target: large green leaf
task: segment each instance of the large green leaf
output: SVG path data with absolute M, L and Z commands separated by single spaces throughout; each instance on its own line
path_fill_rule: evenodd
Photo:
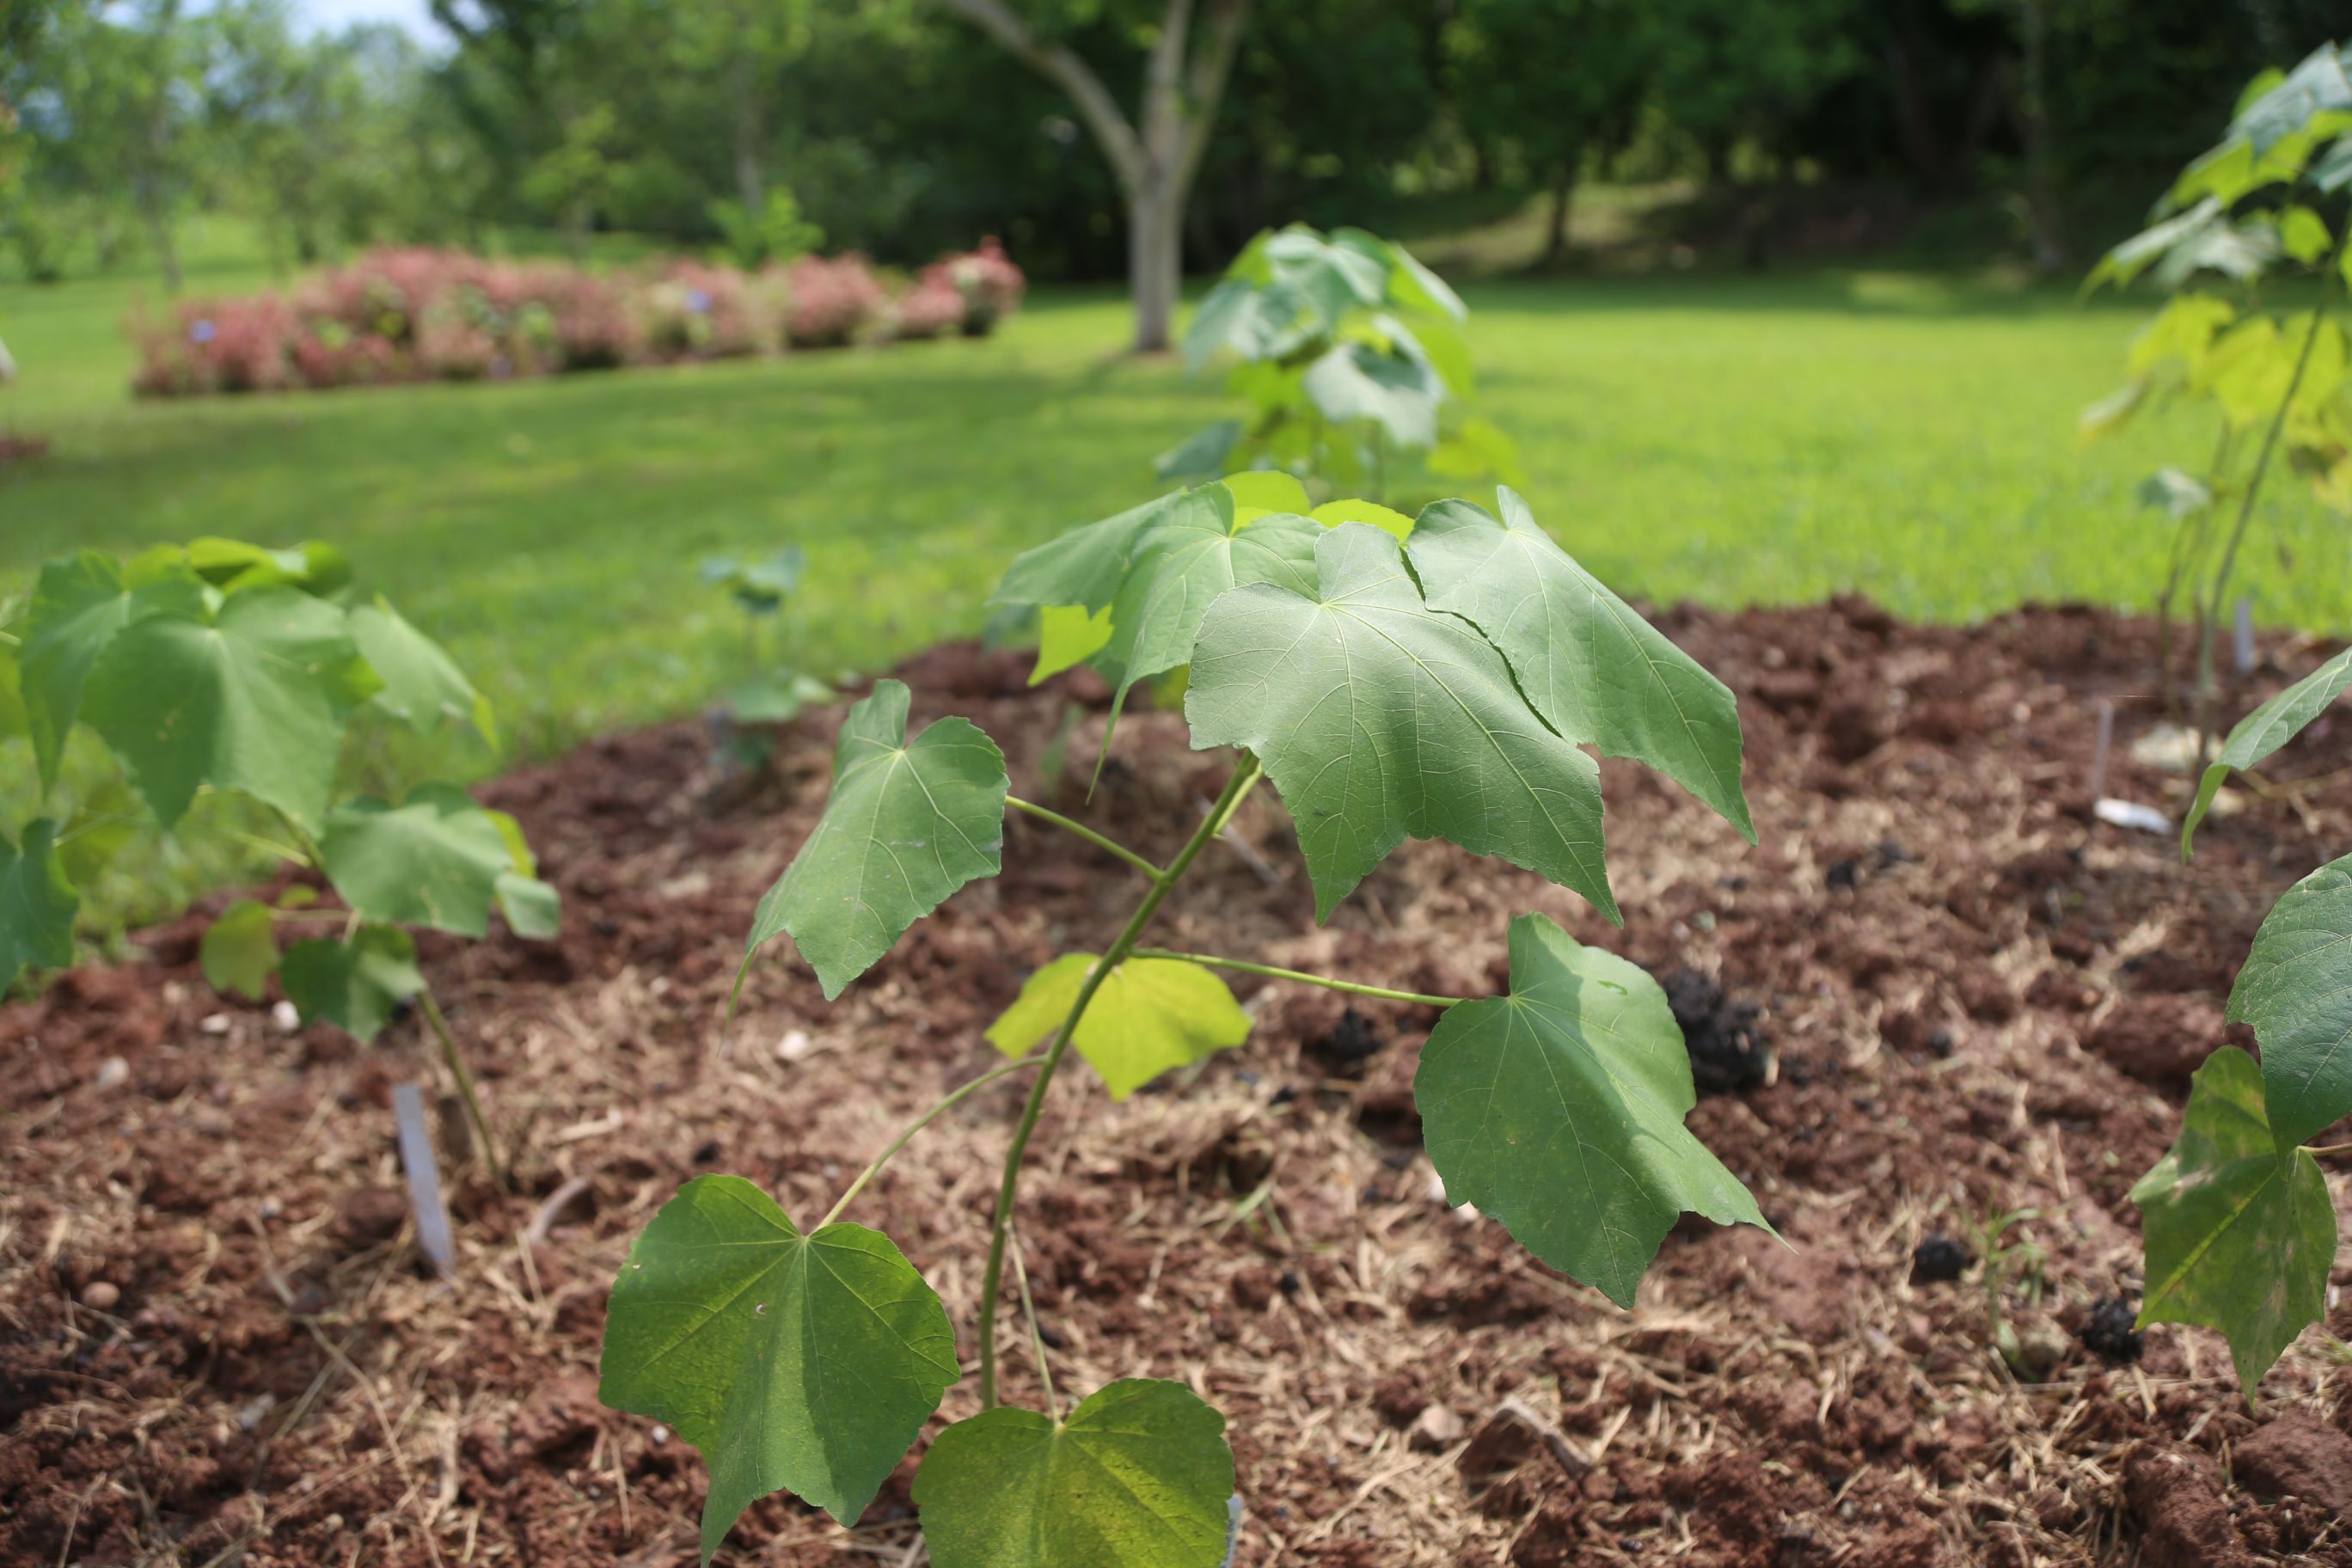
M 1580 892 L 1613 921 L 1618 918 L 1604 868 L 1598 766 L 1528 709 L 1503 658 L 1467 620 L 1426 606 L 1394 537 L 1370 524 L 1344 523 L 1317 542 L 1318 588 L 1308 595 L 1267 583 L 1235 588 L 1213 605 L 1197 638 L 1186 709 L 1196 749 L 1228 743 L 1255 752 L 1291 813 L 1315 887 L 1321 919 L 1406 837 L 1443 837 L 1475 853 L 1496 855 Z
M 664 1421 L 706 1456 L 712 1477 L 701 1523 L 701 1560 L 707 1564 L 741 1511 L 758 1499 L 785 1489 L 849 1525 L 862 1513 L 960 1373 L 951 1329 L 939 1297 L 885 1236 L 842 1222 L 804 1235 L 757 1184 L 735 1176 L 713 1175 L 689 1181 L 636 1238 L 612 1290 L 601 1363 L 600 1397 L 609 1406 Z
M 1309 365 L 1303 384 L 1307 396 L 1325 418 L 1339 424 L 1360 419 L 1372 425 L 1396 447 L 1423 451 L 1437 441 L 1438 410 L 1447 395 L 1443 383 L 1426 361 L 1401 353 L 1388 353 L 1368 342 L 1351 342 L 1336 345 Z
M 2130 1195 L 2142 1211 L 2146 1250 L 2146 1287 L 2138 1325 L 2170 1322 L 2214 1328 L 2227 1338 L 2242 1387 L 2251 1399 L 2260 1380 L 2303 1329 L 2325 1315 L 2327 1279 L 2336 1247 L 2336 1218 L 2326 1181 L 2310 1152 L 2297 1148 L 2282 1158 L 2266 1116 L 2262 1072 L 2243 1050 L 2223 1046 L 2196 1073 L 2179 1138 L 2160 1163 L 2135 1185 Z
M 2316 116 L 2352 112 L 2352 71 L 2347 71 L 2347 55 L 2333 44 L 2324 44 L 2300 63 L 2293 72 L 2245 107 L 2234 120 L 2231 135 L 2244 138 L 2258 157 L 2280 141 L 2305 130 Z
M 21 846 L 0 837 L 0 994 L 4 994 L 26 967 L 57 968 L 70 964 L 73 958 L 73 927 L 79 900 L 56 855 L 56 825 L 48 819 L 37 818 L 26 825 Z
M 758 907 L 744 961 L 746 971 L 756 950 L 781 932 L 791 932 L 830 1000 L 891 948 L 911 925 L 971 880 L 999 872 L 1007 779 L 1003 754 L 983 732 L 963 718 L 941 719 L 908 742 L 906 733 L 909 692 L 902 682 L 886 679 L 850 710 L 837 742 L 833 787 L 817 826 Z
M 1684 1211 L 1696 1211 L 1718 1223 L 1768 1226 L 1750 1194 L 1683 1124 L 1696 1098 L 1684 1039 L 1662 989 L 1643 970 L 1603 950 L 1581 945 L 1544 915 L 1516 919 L 1509 932 L 1510 993 L 1450 1007 L 1423 1047 L 1414 1086 L 1425 1143 L 1451 1203 L 1477 1205 L 1539 1258 L 1630 1307 L 1649 1259 Z
M 200 786 L 241 790 L 315 831 L 326 814 L 344 720 L 378 685 L 355 648 L 341 608 L 290 587 L 274 586 L 232 595 L 215 614 L 182 606 L 139 616 L 114 635 L 89 673 L 83 715 L 123 761 L 141 794 L 166 826 L 175 824 Z
M 990 602 L 996 605 L 1076 606 L 1093 612 L 1110 604 L 1130 564 L 1133 549 L 1141 533 L 1189 500 L 1188 492 L 1179 491 L 1066 532 L 1014 557 Z
M 320 850 L 328 877 L 346 903 L 366 920 L 425 926 L 477 938 L 485 935 L 500 878 L 517 868 L 512 851 L 496 819 L 454 784 L 428 784 L 413 788 L 397 806 L 370 797 L 339 805 L 328 818 Z
M 951 1426 L 936 1439 L 918 1472 L 913 1491 L 934 1568 L 1216 1568 L 1225 1551 L 1235 1468 L 1220 1415 L 1180 1383 L 1128 1379 L 1111 1384 L 1080 1404 L 1059 1424 L 1034 1411 L 1002 1406 Z
M 27 609 L 20 670 L 22 694 L 43 791 L 53 786 L 67 735 L 80 713 L 85 684 L 92 668 L 112 639 L 137 615 L 164 609 L 200 615 L 205 593 L 201 583 L 184 570 L 139 584 L 110 555 L 88 551 L 47 563 L 40 570 Z
M 2321 867 L 2290 889 L 2265 917 L 2232 989 L 2227 1020 L 2252 1026 L 2259 1042 L 2267 1114 L 2281 1155 L 2352 1111 L 2352 855 Z
M 270 975 L 279 965 L 272 910 L 257 900 L 247 899 L 232 902 L 205 931 L 199 948 L 200 967 L 208 984 L 220 992 L 239 994 L 250 1000 L 259 1000 Z
M 1333 242 L 1306 225 L 1295 224 L 1271 236 L 1263 251 L 1275 289 L 1290 290 L 1312 312 L 1317 327 L 1325 333 L 1332 331 L 1351 310 L 1381 304 L 1388 289 L 1387 258 L 1372 257 L 1358 247 Z
M 1111 635 L 1097 661 L 1118 684 L 1104 748 L 1135 683 L 1188 663 L 1202 623 L 1216 598 L 1239 584 L 1267 582 L 1306 595 L 1315 592 L 1315 547 L 1325 530 L 1304 517 L 1279 513 L 1245 521 L 1226 486 L 1217 484 L 1192 492 L 1137 540 L 1134 560 L 1111 605 Z
M 1201 966 L 1178 961 L 1129 958 L 1106 976 L 1071 1037 L 1074 1047 L 1102 1076 L 1114 1100 L 1122 1100 L 1160 1074 L 1244 1042 L 1251 1025 L 1223 980 Z M 985 1037 L 1008 1056 L 1016 1058 L 1061 1027 L 1097 955 L 1076 952 L 1063 955 L 1028 977 L 1017 999 L 990 1026 Z
M 469 726 L 493 749 L 499 743 L 495 717 L 488 703 L 439 644 L 419 631 L 380 596 L 374 603 L 352 609 L 348 623 L 356 646 L 383 684 L 373 703 L 416 729 L 428 730 L 446 721 Z
M 2200 779 L 2197 795 L 2182 826 L 2181 850 L 2184 860 L 2189 856 L 2193 837 L 2231 771 L 2252 769 L 2281 749 L 2326 710 L 2352 683 L 2352 648 L 2347 648 L 2246 715 L 2232 730 Z
M 1604 755 L 1638 760 L 1673 778 L 1756 841 L 1741 784 L 1742 737 L 1736 700 L 1730 690 L 1556 545 L 1516 491 L 1498 487 L 1502 521 L 1466 501 L 1444 500 L 1423 512 L 1410 539 L 1409 555 L 1433 608 L 1455 612 L 1469 619 L 1504 653 L 1533 708 L 1568 740 L 1595 745 Z
M 1214 477 L 1224 472 L 1244 432 L 1241 421 L 1227 419 L 1213 422 L 1154 458 L 1154 475 L 1164 480 L 1192 480 Z
M 294 943 L 285 951 L 278 970 L 281 984 L 304 1023 L 332 1022 L 362 1042 L 373 1039 L 401 1004 L 424 990 L 425 981 L 416 965 L 413 938 L 399 927 L 377 924 L 362 926 L 346 940 L 314 939 Z

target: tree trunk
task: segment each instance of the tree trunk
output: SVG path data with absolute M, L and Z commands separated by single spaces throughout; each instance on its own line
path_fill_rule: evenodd
M 1180 290 L 1183 195 L 1166 171 L 1152 169 L 1139 182 L 1129 201 L 1130 293 L 1134 312 L 1134 350 L 1139 353 L 1159 353 L 1171 347 L 1174 314 Z
M 2046 17 L 2042 0 L 2019 0 L 2023 74 L 2018 105 L 2021 134 L 2026 152 L 2026 205 L 2035 267 L 2042 274 L 2053 274 L 2064 268 L 2068 261 L 2054 182 L 2054 157 L 2046 99 Z
M 1565 264 L 1570 251 L 1570 220 L 1577 174 L 1578 159 L 1572 155 L 1561 164 L 1554 184 L 1547 243 L 1541 265 L 1548 268 L 1556 268 Z

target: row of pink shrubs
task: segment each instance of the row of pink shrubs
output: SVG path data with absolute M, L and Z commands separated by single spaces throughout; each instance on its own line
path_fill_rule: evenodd
M 974 251 L 943 258 L 895 294 L 861 256 L 809 257 L 756 272 L 681 259 L 629 273 L 600 276 L 561 262 L 509 262 L 434 248 L 380 249 L 290 292 L 180 302 L 168 321 L 135 318 L 129 327 L 142 352 L 134 386 L 142 395 L 173 395 L 530 375 L 893 341 L 985 334 L 1021 300 L 1024 277 L 992 237 Z

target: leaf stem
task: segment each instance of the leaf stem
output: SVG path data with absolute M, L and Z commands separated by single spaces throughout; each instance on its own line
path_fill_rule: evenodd
M 1048 1414 L 1058 1426 L 1062 1416 L 1026 1273 L 1023 1247 L 1016 1233 L 1010 1247 L 1018 1290 L 1023 1306 L 1042 1384 Z
M 1172 961 L 1311 984 L 1355 995 L 1448 1008 L 1467 999 L 1459 997 L 1412 993 L 1331 978 L 1299 971 L 1213 955 L 1138 947 L 1133 952 L 1133 957 Z
M 2212 657 L 2222 606 L 2241 544 L 2250 526 L 2252 511 L 2285 423 L 2328 318 L 2331 299 L 2343 271 L 2347 245 L 2352 245 L 2352 223 L 2347 223 L 2326 263 L 2312 321 L 2289 381 L 2270 422 L 2241 498 L 2237 515 L 2205 604 L 2198 656 L 2199 700 L 2197 771 L 2200 774 L 2209 762 L 2212 740 L 2212 709 L 2215 698 Z
M 1008 794 L 1005 799 L 1006 805 L 1065 829 L 1125 862 L 1147 877 L 1158 880 L 1163 874 L 1161 868 L 1150 860 L 1102 834 L 1071 818 L 1045 806 Z
M 971 1094 L 990 1084 L 1039 1064 L 1044 1058 L 1042 1054 L 1033 1054 L 978 1076 L 955 1088 L 900 1131 L 893 1141 L 872 1160 L 845 1191 L 817 1226 L 819 1229 L 835 1223 L 892 1157 L 930 1123 Z
M 1260 772 L 1257 758 L 1245 752 L 1217 802 L 1169 866 L 1153 879 L 1153 884 L 1122 931 L 1089 970 L 1066 1019 L 1044 1054 L 1040 1070 L 1009 1145 L 993 1217 L 991 1242 L 980 1293 L 981 1404 L 985 1410 L 997 1405 L 995 1322 L 1006 1245 L 1025 1152 L 1056 1070 L 1066 1054 L 1077 1024 L 1107 976 L 1131 953 L 1143 931 L 1179 879 L 1217 833 Z
M 2339 1157 L 2352 1155 L 2352 1143 L 2324 1146 L 2305 1146 L 2305 1152 L 2315 1157 Z
M 503 1191 L 510 1188 L 509 1174 L 485 1115 L 472 1077 L 455 1041 L 446 1019 L 428 984 L 418 993 L 419 1009 L 437 1038 L 446 1064 L 455 1079 L 477 1137 L 481 1141 L 484 1156 L 495 1182 Z

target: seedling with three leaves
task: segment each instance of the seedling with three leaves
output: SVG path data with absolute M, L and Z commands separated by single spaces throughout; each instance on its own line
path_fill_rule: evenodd
M 743 964 L 786 934 L 834 998 L 958 889 L 1000 871 L 1009 810 L 1073 833 L 1139 879 L 1133 913 L 1113 932 L 1039 969 L 988 1035 L 1010 1061 L 957 1088 L 881 1149 L 823 1216 L 795 1215 L 740 1176 L 692 1180 L 637 1237 L 613 1289 L 603 1357 L 604 1400 L 665 1423 L 703 1451 L 712 1468 L 701 1540 L 706 1562 L 748 1504 L 781 1489 L 854 1522 L 963 1374 L 956 1331 L 939 1296 L 892 1239 L 845 1217 L 881 1167 L 927 1124 L 986 1084 L 1026 1074 L 1031 1085 L 1008 1141 L 976 1303 L 977 1413 L 940 1432 L 922 1458 L 913 1494 L 938 1568 L 1213 1568 L 1224 1553 L 1234 1469 L 1221 1415 L 1183 1384 L 1139 1377 L 1110 1383 L 1063 1410 L 1032 1311 L 1045 1411 L 1003 1404 L 998 1321 L 1008 1265 L 1027 1305 L 1014 1220 L 1038 1118 L 1073 1048 L 1116 1099 L 1244 1039 L 1250 1024 L 1218 973 L 1239 972 L 1442 1008 L 1414 1084 L 1429 1153 L 1453 1204 L 1475 1204 L 1544 1261 L 1628 1305 L 1659 1243 L 1685 1212 L 1769 1228 L 1750 1193 L 1683 1124 L 1696 1100 L 1687 1052 L 1663 992 L 1645 972 L 1532 912 L 1511 922 L 1506 995 L 1442 997 L 1146 943 L 1152 919 L 1263 781 L 1292 819 L 1321 920 L 1407 837 L 1435 838 L 1538 872 L 1619 920 L 1603 862 L 1600 772 L 1585 747 L 1657 768 L 1754 838 L 1740 783 L 1742 738 L 1732 694 L 1565 553 L 1507 489 L 1496 514 L 1456 500 L 1374 524 L 1314 510 L 1297 481 L 1260 472 L 1169 495 L 1019 556 L 995 597 L 1000 609 L 1042 611 L 1041 668 L 1085 661 L 1118 689 L 1182 668 L 1192 747 L 1231 759 L 1223 792 L 1164 864 L 1015 794 L 996 743 L 962 717 L 910 731 L 908 689 L 886 679 L 845 715 L 824 814 L 756 911 Z M 1093 628 L 1090 647 L 1054 640 L 1055 626 Z
M 345 907 L 320 910 L 313 889 L 297 887 L 273 904 L 240 899 L 210 925 L 201 944 L 201 967 L 215 987 L 258 1000 L 274 973 L 304 1023 L 331 1022 L 364 1042 L 412 1002 L 436 1036 L 495 1171 L 499 1163 L 469 1074 L 416 963 L 412 926 L 482 938 L 495 909 L 519 935 L 552 937 L 561 910 L 513 817 L 484 808 L 450 784 L 417 783 L 395 801 L 350 794 L 340 785 L 345 743 L 369 723 L 468 730 L 492 748 L 499 740 L 490 706 L 443 648 L 383 599 L 354 595 L 348 563 L 324 544 L 281 550 L 210 537 L 121 560 L 93 550 L 47 563 L 1 654 L 12 675 L 44 804 L 56 794 L 68 735 L 78 725 L 96 733 L 163 830 L 178 826 L 200 792 L 236 792 L 268 811 L 278 831 L 258 842 L 323 879 Z M 38 815 L 0 847 L 0 988 L 26 970 L 71 963 L 79 897 L 62 851 L 76 835 L 109 826 L 105 819 L 65 826 Z
M 747 561 L 723 556 L 706 558 L 699 567 L 703 581 L 727 590 L 743 616 L 743 669 L 741 679 L 725 695 L 727 717 L 737 726 L 786 724 L 808 708 L 835 701 L 839 694 L 824 680 L 780 662 L 777 650 L 767 645 L 762 627 L 779 621 L 806 576 L 806 554 L 798 544 L 788 544 L 763 558 Z M 767 746 L 739 729 L 730 733 L 730 746 L 740 761 L 753 764 L 764 759 Z
M 1242 468 L 1266 468 L 1310 479 L 1328 496 L 1392 500 L 1411 464 L 1440 481 L 1493 478 L 1521 484 L 1516 447 L 1501 430 L 1469 408 L 1475 380 L 1461 331 L 1468 312 L 1454 291 L 1400 246 L 1353 227 L 1323 235 L 1303 224 L 1257 235 L 1203 301 L 1185 339 L 1186 360 L 1195 374 L 1213 363 L 1226 364 L 1228 390 L 1246 404 L 1245 416 L 1217 421 L 1158 459 L 1161 479 L 1195 480 Z

